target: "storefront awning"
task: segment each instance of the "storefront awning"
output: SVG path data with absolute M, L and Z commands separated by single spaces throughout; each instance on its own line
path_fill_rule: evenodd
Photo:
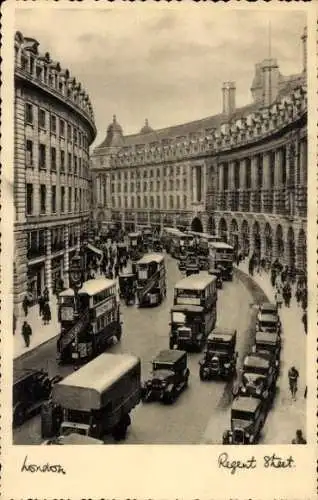
M 88 249 L 100 256 L 102 259 L 103 255 L 103 252 L 99 249 L 90 243 L 87 244 L 87 249 Z

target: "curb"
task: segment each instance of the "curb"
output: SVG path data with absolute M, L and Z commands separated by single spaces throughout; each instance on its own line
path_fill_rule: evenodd
M 31 348 L 27 351 L 26 352 L 21 354 L 18 356 L 13 358 L 13 363 L 17 361 L 21 361 L 26 358 L 34 352 L 35 350 L 40 348 L 45 345 L 51 341 L 55 339 L 59 336 L 59 334 L 55 334 L 55 335 L 41 343 Z

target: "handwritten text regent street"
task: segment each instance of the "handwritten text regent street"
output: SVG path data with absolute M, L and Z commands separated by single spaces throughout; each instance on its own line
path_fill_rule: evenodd
M 241 460 L 234 460 L 230 458 L 228 453 L 221 453 L 218 458 L 218 468 L 223 469 L 229 470 L 231 474 L 235 474 L 239 470 L 247 470 L 256 469 L 258 465 L 257 461 L 254 455 L 247 459 Z M 274 453 L 271 455 L 267 455 L 263 456 L 263 460 L 262 465 L 263 468 L 280 469 L 289 469 L 295 467 L 295 463 L 294 459 L 291 455 L 286 458 L 282 458 Z
M 42 473 L 49 472 L 53 473 L 66 474 L 66 472 L 64 468 L 59 464 L 51 464 L 47 462 L 40 465 L 38 464 L 33 464 L 29 462 L 28 461 L 28 456 L 25 456 L 23 464 L 21 468 L 21 472 Z

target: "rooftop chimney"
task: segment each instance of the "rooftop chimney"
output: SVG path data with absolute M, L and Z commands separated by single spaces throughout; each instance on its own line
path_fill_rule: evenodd
M 235 110 L 236 105 L 235 104 L 235 90 L 236 92 L 235 82 L 224 82 L 223 85 L 222 89 L 223 95 L 223 113 L 227 115 L 228 115 L 232 114 Z
M 306 73 L 307 71 L 307 27 L 305 27 L 304 30 L 303 34 L 301 38 L 303 45 L 303 72 Z
M 263 106 L 270 106 L 276 99 L 278 94 L 279 86 L 279 70 L 278 65 L 276 59 L 266 59 L 262 62 L 263 82 Z

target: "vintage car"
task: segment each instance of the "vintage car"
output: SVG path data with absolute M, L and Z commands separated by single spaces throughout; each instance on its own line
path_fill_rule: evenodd
M 122 273 L 124 274 L 119 274 L 119 294 L 120 298 L 124 299 L 126 303 L 126 305 L 134 304 L 135 303 L 136 291 L 136 275 L 132 273 Z
M 266 412 L 264 408 L 264 404 L 261 399 L 250 397 L 238 397 L 233 401 L 231 411 L 231 428 L 223 433 L 223 444 L 244 445 L 257 444 L 266 418 Z
M 200 380 L 207 380 L 217 377 L 230 378 L 236 373 L 236 363 L 238 354 L 235 350 L 236 346 L 236 340 L 237 334 L 236 330 L 217 328 L 208 336 L 207 340 L 205 353 L 203 359 L 199 361 L 200 367 Z
M 280 360 L 281 342 L 281 338 L 279 334 L 272 333 L 259 331 L 260 332 L 256 332 L 254 348 L 256 352 L 260 352 L 264 351 L 272 353 L 273 357 L 276 359 L 278 368 L 279 370 Z
M 276 333 L 279 335 L 281 334 L 281 323 L 279 317 L 276 315 L 264 313 L 258 313 L 256 321 L 256 331 L 261 331 L 265 332 Z
M 217 288 L 221 289 L 223 286 L 222 273 L 220 269 L 218 268 L 209 268 L 208 273 L 216 277 L 216 284 Z
M 253 353 L 249 353 L 245 358 L 243 363 L 241 383 L 238 389 L 238 394 L 241 396 L 253 397 L 262 399 L 269 405 L 272 401 L 275 394 L 276 382 L 278 374 L 277 367 L 274 360 L 269 356 L 265 354 Z
M 53 385 L 60 380 L 61 377 L 50 378 L 47 372 L 43 370 L 29 369 L 23 369 L 21 370 L 14 370 L 13 381 L 13 426 L 16 427 L 22 425 L 27 419 L 40 412 L 43 403 L 49 399 Z
M 265 328 L 271 328 L 271 325 L 274 325 L 275 321 L 277 324 L 277 330 L 280 334 L 281 330 L 281 322 L 279 316 L 277 304 L 268 302 L 263 302 L 265 303 L 260 304 L 259 309 L 256 320 L 256 329 L 265 331 Z M 268 321 L 268 326 L 266 326 L 266 321 Z M 274 322 L 274 317 L 276 319 Z M 264 325 L 263 327 L 260 325 Z
M 152 362 L 152 376 L 142 385 L 142 401 L 147 402 L 156 400 L 168 404 L 173 403 L 182 391 L 187 388 L 190 371 L 187 367 L 187 354 L 185 351 L 175 350 L 162 350 Z

